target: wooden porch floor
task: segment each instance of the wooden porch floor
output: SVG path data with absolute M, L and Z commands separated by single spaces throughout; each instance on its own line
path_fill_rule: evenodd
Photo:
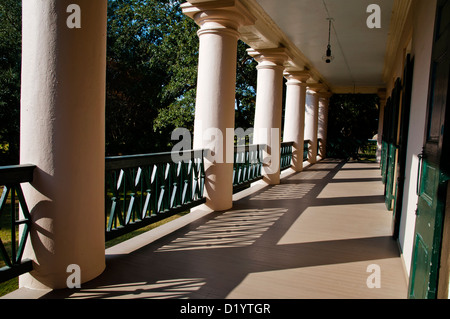
M 379 298 L 388 299 L 407 298 L 407 283 L 397 244 L 391 237 L 392 214 L 385 209 L 383 194 L 383 186 L 377 164 L 343 162 L 332 160 L 324 160 L 298 173 L 286 174 L 280 185 L 268 186 L 257 185 L 244 193 L 238 194 L 233 209 L 223 212 L 213 213 L 200 209 L 175 221 L 107 250 L 107 268 L 101 276 L 77 289 L 54 291 L 43 294 L 40 298 L 183 298 L 204 299 L 208 298 L 255 299 L 375 299 Z M 367 281 L 372 272 L 367 272 L 370 265 L 378 265 L 381 288 L 368 288 Z M 24 298 L 18 292 L 8 296 Z

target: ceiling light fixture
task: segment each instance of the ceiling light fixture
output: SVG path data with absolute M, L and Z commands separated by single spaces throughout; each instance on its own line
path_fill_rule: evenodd
M 334 60 L 334 56 L 332 55 L 331 48 L 330 40 L 331 36 L 331 23 L 333 20 L 333 18 L 327 18 L 327 19 L 329 22 L 329 30 L 328 43 L 326 53 L 322 58 L 326 63 L 330 63 Z

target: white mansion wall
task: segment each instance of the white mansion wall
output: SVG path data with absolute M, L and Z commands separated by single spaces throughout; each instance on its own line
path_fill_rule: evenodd
M 406 164 L 406 169 L 405 190 L 403 200 L 402 216 L 400 228 L 399 241 L 402 250 L 404 262 L 408 275 L 410 271 L 411 258 L 414 238 L 415 218 L 415 213 L 417 202 L 416 188 L 417 184 L 418 160 L 418 155 L 422 150 L 425 127 L 428 92 L 429 77 L 435 14 L 436 0 L 429 1 L 413 1 L 412 6 L 413 29 L 412 46 L 412 54 L 414 58 L 414 70 L 412 94 L 411 101 L 410 128 L 408 136 L 408 142 Z

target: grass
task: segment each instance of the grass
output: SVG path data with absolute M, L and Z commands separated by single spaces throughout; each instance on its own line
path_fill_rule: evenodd
M 10 280 L 2 283 L 0 283 L 0 297 L 1 297 L 14 291 L 19 288 L 18 282 L 18 278 L 14 278 Z
M 167 218 L 144 227 L 116 238 L 108 241 L 104 244 L 106 249 L 136 236 L 155 228 L 174 220 L 189 213 L 189 211 L 179 213 Z
M 0 213 L 0 237 L 4 245 L 6 250 L 9 255 L 11 254 L 11 226 L 10 222 L 11 218 L 11 203 L 10 196 L 8 196 L 5 205 Z M 0 283 L 0 297 L 9 293 L 17 289 L 18 289 L 18 277 L 5 282 Z M 0 268 L 4 267 L 6 264 L 3 259 L 0 259 Z M 0 195 L 3 191 L 3 186 L 0 186 Z M 16 231 L 16 239 L 18 236 L 18 231 Z
M 9 143 L 7 143 L 1 144 L 0 142 L 0 153 L 5 153 L 9 151 Z
M 376 159 L 377 145 L 376 143 L 369 143 L 359 148 L 356 160 L 361 162 L 365 162 L 376 163 Z

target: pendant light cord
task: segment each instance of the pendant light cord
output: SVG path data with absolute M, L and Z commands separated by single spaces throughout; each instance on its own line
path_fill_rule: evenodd
M 329 19 L 329 32 L 328 43 L 328 47 L 331 47 L 330 41 L 331 37 L 331 19 Z
M 333 25 L 333 28 L 336 38 L 337 43 L 341 52 L 346 66 L 349 73 L 350 78 L 353 84 L 356 85 L 355 80 L 348 62 L 343 50 L 341 43 L 340 43 L 338 35 Z M 327 16 L 330 22 L 330 31 L 331 29 L 331 22 L 333 19 L 331 17 L 327 6 L 325 0 L 322 0 Z

